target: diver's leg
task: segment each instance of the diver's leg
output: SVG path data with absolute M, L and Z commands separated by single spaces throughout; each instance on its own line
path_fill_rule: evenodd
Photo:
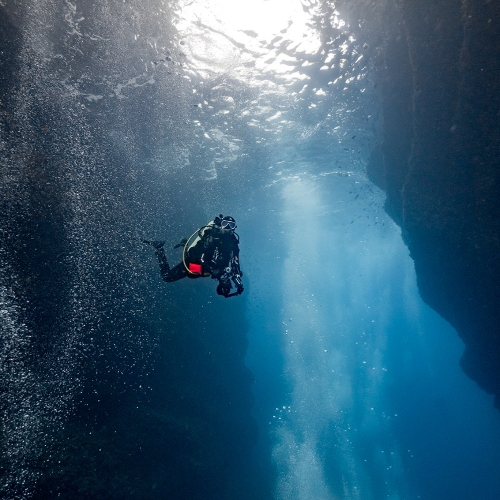
M 163 245 L 155 248 L 155 254 L 158 260 L 161 275 L 164 280 L 167 281 L 166 277 L 169 275 L 170 271 L 170 267 L 166 258 L 166 257 Z
M 155 253 L 157 257 L 159 263 L 160 271 L 162 278 L 165 282 L 171 282 L 179 280 L 183 278 L 188 274 L 182 262 L 171 268 L 168 263 L 163 246 L 159 248 L 156 248 Z
M 164 247 L 165 241 L 158 241 L 142 240 L 143 243 L 154 247 L 155 251 L 158 261 L 162 278 L 165 282 L 175 281 L 182 278 L 178 271 L 174 273 L 172 272 L 177 268 L 171 270 L 165 255 Z
M 165 281 L 170 282 L 179 280 L 187 276 L 189 274 L 188 273 L 183 263 L 184 262 L 181 262 L 175 266 L 170 270 L 169 274 L 168 279 L 163 278 Z
M 163 280 L 167 282 L 171 282 L 179 280 L 187 276 L 192 277 L 199 277 L 201 276 L 191 274 L 187 271 L 183 262 L 179 263 L 171 269 L 169 265 L 165 254 L 164 247 L 165 241 L 156 241 L 142 240 L 143 243 L 149 245 L 153 246 L 155 249 L 155 253 L 157 257 L 160 269 L 160 272 Z

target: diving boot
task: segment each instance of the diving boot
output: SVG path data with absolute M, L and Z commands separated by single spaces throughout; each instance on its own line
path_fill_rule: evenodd
M 181 247 L 184 247 L 186 244 L 188 240 L 185 238 L 183 238 L 180 242 L 180 243 L 174 246 L 174 249 Z
M 142 242 L 143 243 L 154 247 L 155 249 L 159 249 L 163 247 L 165 243 L 165 241 L 157 241 L 141 240 Z

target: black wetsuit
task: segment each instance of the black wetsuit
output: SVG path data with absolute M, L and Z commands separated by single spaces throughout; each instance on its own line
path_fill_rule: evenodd
M 232 232 L 224 233 L 216 227 L 212 226 L 204 228 L 199 241 L 186 252 L 186 264 L 192 263 L 201 264 L 203 273 L 209 273 L 213 279 L 219 279 L 220 283 L 226 268 L 230 267 L 232 271 L 241 274 L 239 267 L 239 248 L 237 236 Z M 171 269 L 168 263 L 163 246 L 156 249 L 156 255 L 159 263 L 162 279 L 167 282 L 171 282 L 176 281 L 185 277 L 194 278 L 203 277 L 203 274 L 193 274 L 188 272 L 182 261 Z

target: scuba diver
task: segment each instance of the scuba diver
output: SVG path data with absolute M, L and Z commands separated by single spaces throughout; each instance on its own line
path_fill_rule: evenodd
M 241 278 L 243 274 L 240 269 L 239 258 L 239 236 L 234 232 L 236 225 L 234 217 L 219 215 L 215 219 L 193 233 L 190 238 L 181 240 L 174 248 L 183 247 L 182 261 L 171 269 L 168 263 L 164 249 L 165 241 L 154 241 L 142 240 L 143 243 L 153 246 L 157 257 L 162 278 L 166 282 L 176 281 L 185 277 L 194 278 L 206 277 L 210 276 L 219 281 L 217 288 L 217 294 L 222 295 L 226 298 L 241 294 L 244 290 Z M 230 292 L 234 285 L 235 291 Z

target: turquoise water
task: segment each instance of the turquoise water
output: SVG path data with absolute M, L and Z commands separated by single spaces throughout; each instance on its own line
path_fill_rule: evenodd
M 481 392 L 475 384 L 463 374 L 458 365 L 464 347 L 453 328 L 422 302 L 418 293 L 413 263 L 394 223 L 374 204 L 366 211 L 366 200 L 360 202 L 358 212 L 345 203 L 353 196 L 341 182 L 332 180 L 330 185 L 306 179 L 283 188 L 280 226 L 288 253 L 273 264 L 280 277 L 277 284 L 270 280 L 261 283 L 256 297 L 251 300 L 248 314 L 251 323 L 249 365 L 256 375 L 255 391 L 266 394 L 256 410 L 262 427 L 267 426 L 273 441 L 273 455 L 279 470 L 276 498 L 481 498 L 495 498 L 498 485 L 496 477 L 499 439 L 498 416 L 491 397 Z M 263 324 L 277 314 L 281 320 L 279 327 L 280 346 L 274 350 L 283 356 L 283 373 L 288 385 L 287 390 L 276 394 L 274 408 L 266 390 L 272 357 L 261 353 L 272 342 L 261 335 L 276 337 L 275 325 L 268 331 Z M 267 297 L 276 295 L 283 298 L 278 305 Z M 381 193 L 374 193 L 370 198 L 376 200 Z M 251 250 L 258 253 L 258 245 Z

